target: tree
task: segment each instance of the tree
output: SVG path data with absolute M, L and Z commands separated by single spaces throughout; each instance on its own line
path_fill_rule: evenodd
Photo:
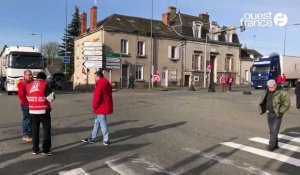
M 65 29 L 64 37 L 62 38 L 63 42 L 62 43 L 59 47 L 60 47 L 59 56 L 70 56 L 70 64 L 67 64 L 66 69 L 67 67 L 66 72 L 69 77 L 71 77 L 74 72 L 74 39 L 80 35 L 80 25 L 81 25 L 79 12 L 79 8 L 76 6 L 75 5 L 75 10 L 72 16 L 72 20 L 70 24 L 68 24 L 67 29 Z M 67 48 L 65 51 L 65 47 L 67 46 Z M 63 70 L 65 69 L 63 66 Z
M 47 63 L 48 65 L 53 64 L 53 59 L 58 57 L 59 47 L 59 43 L 54 41 L 52 41 L 45 43 L 43 46 L 43 51 L 44 55 L 47 60 Z

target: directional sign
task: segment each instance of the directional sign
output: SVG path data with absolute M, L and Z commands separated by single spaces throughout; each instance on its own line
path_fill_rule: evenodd
M 82 45 L 86 47 L 102 47 L 103 45 L 103 43 L 101 42 L 84 42 Z
M 62 62 L 65 64 L 69 64 L 70 62 L 70 56 L 63 56 L 62 58 Z
M 101 56 L 102 55 L 102 51 L 83 51 L 83 55 L 88 56 Z
M 103 62 L 101 61 L 93 61 L 87 60 L 89 61 L 85 61 L 82 65 L 87 68 L 103 68 Z
M 121 54 L 115 53 L 108 53 L 107 52 L 106 57 L 115 58 L 120 58 L 121 56 Z
M 113 58 L 107 57 L 106 60 L 107 62 L 116 63 L 120 63 L 121 62 L 120 58 Z
M 97 61 L 95 60 L 99 61 L 103 60 L 103 57 L 101 56 L 84 56 L 84 60 L 86 61 L 87 60 L 94 60 Z
M 106 62 L 106 66 L 119 66 L 120 68 L 120 63 L 116 63 Z
M 111 65 L 110 67 L 110 65 L 106 65 L 106 68 L 109 69 L 120 69 L 120 66 L 115 66 Z
M 86 51 L 102 51 L 102 47 L 83 47 L 83 50 Z

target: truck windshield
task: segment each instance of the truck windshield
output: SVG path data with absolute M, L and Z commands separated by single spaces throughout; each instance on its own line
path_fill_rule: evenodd
M 270 71 L 270 67 L 268 66 L 253 66 L 253 72 L 261 73 L 264 72 L 269 72 Z
M 27 69 L 42 69 L 43 67 L 43 62 L 42 58 L 40 54 L 12 54 L 10 58 L 8 64 L 9 62 L 8 67 L 12 68 Z

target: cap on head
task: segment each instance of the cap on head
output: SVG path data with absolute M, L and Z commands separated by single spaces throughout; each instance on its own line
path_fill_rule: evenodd
M 38 73 L 36 78 L 39 79 L 43 79 L 44 81 L 47 77 L 45 73 L 44 72 L 40 72 Z
M 104 75 L 102 71 L 104 70 L 100 69 L 99 70 L 95 72 L 95 75 L 102 78 L 103 76 L 104 78 Z
M 267 86 L 277 85 L 275 80 L 271 79 L 269 81 L 268 79 Z

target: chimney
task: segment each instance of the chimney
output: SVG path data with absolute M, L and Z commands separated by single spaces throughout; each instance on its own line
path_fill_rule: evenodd
M 209 23 L 209 17 L 208 13 L 204 13 L 206 14 L 202 13 L 200 14 L 199 15 L 200 19 L 205 23 Z
M 170 25 L 170 13 L 168 12 L 164 14 L 162 14 L 162 19 L 164 24 L 168 26 Z
M 90 11 L 90 31 L 94 30 L 95 28 L 96 30 L 97 24 L 97 7 L 95 6 L 93 6 Z
M 81 34 L 82 36 L 85 32 L 86 34 L 87 26 L 87 15 L 84 11 L 81 15 Z
M 173 18 L 176 14 L 176 7 L 170 6 L 168 8 L 168 13 L 170 14 L 170 18 Z

